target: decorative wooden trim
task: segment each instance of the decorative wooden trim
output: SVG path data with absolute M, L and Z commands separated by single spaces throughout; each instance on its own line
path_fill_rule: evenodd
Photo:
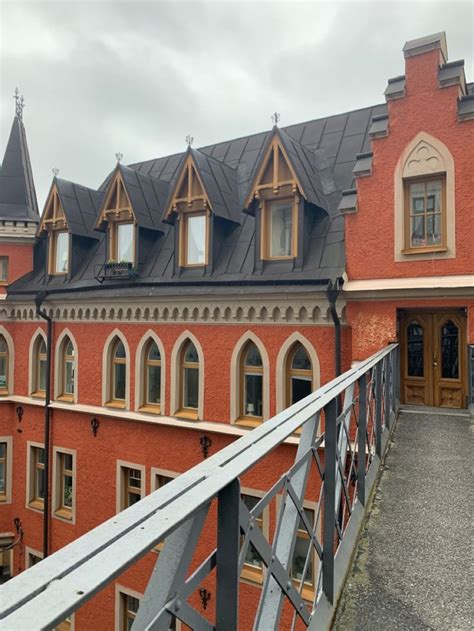
M 53 183 L 45 205 L 44 211 L 37 229 L 37 236 L 40 236 L 44 232 L 51 232 L 57 230 L 63 231 L 68 230 L 68 226 L 65 214 L 62 205 L 56 183 Z
M 170 196 L 170 200 L 165 210 L 164 217 L 165 220 L 170 220 L 172 214 L 185 212 L 204 211 L 212 210 L 212 206 L 197 167 L 190 152 L 185 160 L 178 178 Z

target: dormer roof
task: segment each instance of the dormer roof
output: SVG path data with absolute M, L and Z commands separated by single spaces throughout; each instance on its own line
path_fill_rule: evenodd
M 242 209 L 239 188 L 239 174 L 237 169 L 198 150 L 189 147 L 182 159 L 171 187 L 171 192 L 165 210 L 163 220 L 169 222 L 173 213 L 176 209 L 176 200 L 181 199 L 182 191 L 186 188 L 189 177 L 198 179 L 197 185 L 203 189 L 199 192 L 215 216 L 240 224 Z M 191 197 L 187 195 L 189 201 Z
M 19 117 L 15 115 L 0 172 L 0 220 L 39 222 L 39 216 L 38 205 L 24 126 Z

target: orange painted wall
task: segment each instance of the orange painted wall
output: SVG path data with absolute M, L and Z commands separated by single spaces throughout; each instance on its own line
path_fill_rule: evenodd
M 13 282 L 33 269 L 33 244 L 22 244 L 2 243 L 0 240 L 0 256 L 7 256 L 9 259 L 9 267 L 7 284 Z M 6 289 L 5 285 L 0 284 L 0 293 L 5 293 Z
M 389 114 L 389 135 L 372 141 L 373 161 L 371 175 L 357 179 L 358 211 L 345 217 L 347 272 L 349 279 L 360 279 L 470 274 L 474 273 L 474 249 L 473 244 L 474 222 L 474 120 L 458 122 L 457 115 L 458 87 L 438 88 L 439 51 L 433 51 L 406 59 L 406 97 L 388 102 Z M 456 259 L 438 259 L 434 256 L 431 260 L 394 262 L 394 174 L 397 162 L 404 148 L 421 130 L 441 140 L 452 154 L 455 164 L 455 193 Z

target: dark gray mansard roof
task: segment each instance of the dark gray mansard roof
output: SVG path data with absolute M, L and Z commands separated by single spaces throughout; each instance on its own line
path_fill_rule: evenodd
M 56 186 L 61 203 L 66 219 L 70 233 L 74 235 L 96 239 L 100 239 L 100 234 L 94 231 L 94 227 L 98 212 L 104 196 L 103 192 L 94 190 L 72 182 L 58 178 L 55 178 L 53 182 Z
M 13 122 L 3 161 L 0 171 L 0 220 L 15 221 L 39 222 L 39 213 L 27 143 L 25 129 L 21 120 L 15 115 Z
M 140 257 L 139 277 L 130 283 L 151 295 L 170 291 L 171 287 L 178 285 L 180 294 L 207 291 L 217 287 L 255 284 L 291 286 L 326 283 L 342 275 L 345 267 L 343 218 L 337 209 L 344 190 L 354 188 L 353 168 L 356 161 L 356 155 L 370 150 L 369 131 L 373 117 L 387 113 L 387 106 L 383 104 L 325 118 L 288 126 L 278 131 L 302 186 L 306 198 L 313 206 L 314 221 L 309 234 L 305 234 L 305 258 L 302 262 L 266 261 L 260 266 L 255 259 L 255 218 L 244 210 L 243 205 L 256 170 L 259 166 L 274 130 L 211 145 L 191 151 L 217 218 L 229 227 L 214 231 L 220 241 L 211 270 L 188 269 L 176 274 L 174 260 L 174 227 L 158 221 L 162 216 L 187 154 L 182 153 L 138 163 L 120 168 L 141 228 L 153 229 L 153 237 L 141 240 L 146 250 Z M 72 276 L 66 279 L 57 276 L 48 278 L 42 256 L 35 257 L 39 261 L 34 271 L 10 286 L 9 295 L 47 291 L 75 292 L 101 288 L 102 294 L 122 292 L 120 281 L 104 281 L 102 285 L 95 278 L 97 267 L 105 262 L 105 234 L 94 231 L 98 241 L 89 241 L 88 256 L 82 256 L 79 264 L 73 266 Z M 112 173 L 99 188 L 104 192 Z M 90 219 L 84 229 L 89 233 Z

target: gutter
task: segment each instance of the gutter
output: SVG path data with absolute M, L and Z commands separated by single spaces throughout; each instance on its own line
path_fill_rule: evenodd
M 35 296 L 36 314 L 47 322 L 47 343 L 46 366 L 46 383 L 45 396 L 44 419 L 44 445 L 45 457 L 44 462 L 45 488 L 43 514 L 43 558 L 47 557 L 49 553 L 49 523 L 50 501 L 50 479 L 51 477 L 50 472 L 51 468 L 50 464 L 51 438 L 51 413 L 50 409 L 51 395 L 51 379 L 52 335 L 53 321 L 41 307 L 46 297 L 46 292 L 40 292 Z

